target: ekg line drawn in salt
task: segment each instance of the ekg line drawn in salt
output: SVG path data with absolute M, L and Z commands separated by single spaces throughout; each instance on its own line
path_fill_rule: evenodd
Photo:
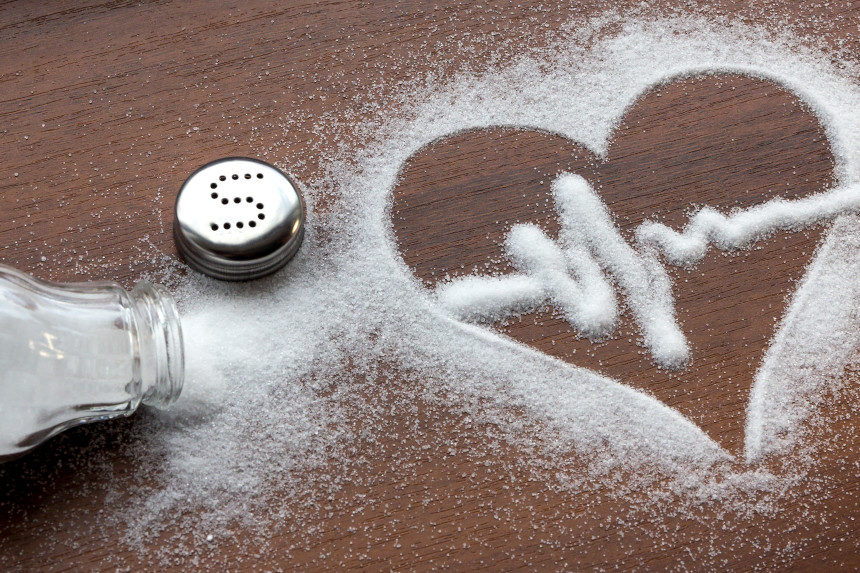
M 437 302 L 450 316 L 467 321 L 494 321 L 535 309 L 549 302 L 558 309 L 572 326 L 589 339 L 599 339 L 611 333 L 619 316 L 614 286 L 607 275 L 613 278 L 624 295 L 647 348 L 658 365 L 670 369 L 681 369 L 691 360 L 689 343 L 677 322 L 671 280 L 660 259 L 677 266 L 690 266 L 702 259 L 711 244 L 722 250 L 739 249 L 778 230 L 795 230 L 832 219 L 841 214 L 860 211 L 860 185 L 847 186 L 793 201 L 776 199 L 726 216 L 707 206 L 697 212 L 681 233 L 653 220 L 642 223 L 635 231 L 635 248 L 622 237 L 607 207 L 589 183 L 579 175 L 564 172 L 553 181 L 551 190 L 562 225 L 558 241 L 554 241 L 535 225 L 523 224 L 512 226 L 503 246 L 517 273 L 503 276 L 466 276 L 441 284 L 435 291 Z
M 796 200 L 775 199 L 728 216 L 722 214 L 710 207 L 706 207 L 697 212 L 681 233 L 659 223 L 646 221 L 637 228 L 635 235 L 638 245 L 655 248 L 672 264 L 681 266 L 694 264 L 703 258 L 711 244 L 722 250 L 731 250 L 741 248 L 776 231 L 785 230 L 795 230 L 832 219 L 841 214 L 860 210 L 860 185 L 856 184 Z

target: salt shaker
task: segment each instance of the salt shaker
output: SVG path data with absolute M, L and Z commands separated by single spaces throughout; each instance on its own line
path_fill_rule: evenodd
M 184 354 L 180 322 L 173 299 L 163 287 L 140 281 L 130 292 L 111 282 L 67 284 L 51 283 L 36 279 L 7 266 L 0 265 L 0 461 L 6 461 L 27 451 L 60 432 L 79 424 L 131 415 L 141 403 L 159 408 L 167 407 L 177 399 L 182 389 L 184 374 Z

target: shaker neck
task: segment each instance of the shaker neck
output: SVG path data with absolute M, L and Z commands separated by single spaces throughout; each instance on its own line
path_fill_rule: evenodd
M 175 303 L 168 291 L 162 286 L 142 281 L 136 284 L 130 294 L 137 332 L 141 386 L 141 400 L 143 404 L 163 409 L 176 401 L 182 390 L 184 379 L 184 347 L 181 326 Z

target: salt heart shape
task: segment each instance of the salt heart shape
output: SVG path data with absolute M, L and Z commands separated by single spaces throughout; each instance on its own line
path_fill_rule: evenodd
M 503 245 L 513 224 L 534 223 L 555 239 L 561 226 L 549 186 L 558 174 L 569 171 L 588 179 L 608 207 L 623 237 L 632 245 L 634 232 L 645 220 L 657 221 L 680 231 L 696 209 L 707 206 L 724 213 L 757 205 L 774 198 L 797 199 L 835 186 L 834 159 L 823 128 L 811 110 L 792 92 L 767 80 L 732 74 L 707 74 L 677 79 L 653 88 L 630 105 L 611 137 L 606 157 L 600 159 L 584 146 L 550 132 L 508 126 L 455 133 L 420 149 L 404 164 L 392 195 L 391 220 L 400 253 L 415 275 L 430 289 L 446 278 L 513 272 Z M 552 305 L 493 325 L 497 330 L 544 353 L 592 369 L 652 395 L 690 419 L 730 452 L 740 452 L 744 441 L 745 410 L 757 369 L 795 288 L 825 234 L 825 224 L 776 234 L 733 253 L 710 248 L 704 259 L 689 268 L 668 266 L 678 321 L 692 348 L 692 363 L 678 372 L 659 368 L 641 343 L 641 332 L 626 309 L 610 338 L 596 342 L 580 335 Z

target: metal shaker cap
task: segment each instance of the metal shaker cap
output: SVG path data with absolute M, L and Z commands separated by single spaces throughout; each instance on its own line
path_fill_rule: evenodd
M 222 280 L 251 280 L 279 270 L 296 254 L 304 235 L 304 207 L 300 194 L 289 178 L 278 169 L 259 160 L 247 158 L 223 158 L 204 165 L 190 176 L 180 189 L 175 206 L 174 237 L 179 253 L 190 266 L 203 273 Z

